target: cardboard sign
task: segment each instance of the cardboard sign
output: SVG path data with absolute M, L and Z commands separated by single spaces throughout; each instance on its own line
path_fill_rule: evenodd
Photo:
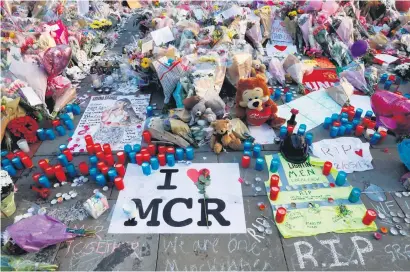
M 369 143 L 362 143 L 361 139 L 350 137 L 342 137 L 340 138 L 332 139 L 328 139 L 313 143 L 311 148 L 313 155 L 324 161 L 331 161 L 334 167 L 339 171 L 344 171 L 347 173 L 351 173 L 355 171 L 361 171 L 372 170 L 373 168 L 372 163 L 371 165 L 372 157 L 369 148 Z
M 88 134 L 92 136 L 95 143 L 109 143 L 112 150 L 123 150 L 125 144 L 141 144 L 143 126 L 146 116 L 146 108 L 149 104 L 150 95 L 146 95 L 132 96 L 93 96 L 90 101 L 71 139 L 68 144 L 68 148 L 74 152 L 86 152 L 86 144 L 83 136 Z
M 283 20 L 275 19 L 272 25 L 272 33 L 271 40 L 273 41 L 284 42 L 288 43 L 293 44 L 293 41 L 291 36 L 287 31 L 284 23 Z
M 140 165 L 129 164 L 124 179 L 125 190 L 120 191 L 110 225 L 108 233 L 192 233 L 245 233 L 246 229 L 241 184 L 238 180 L 240 176 L 238 163 L 202 163 L 189 165 L 183 164 L 178 164 L 174 167 L 164 167 L 148 176 L 143 175 Z M 205 190 L 207 196 L 204 200 L 204 195 L 199 193 L 196 185 L 199 175 L 198 171 L 205 168 L 210 171 L 211 183 Z M 134 212 L 127 214 L 123 211 L 123 207 L 128 207 L 135 204 Z

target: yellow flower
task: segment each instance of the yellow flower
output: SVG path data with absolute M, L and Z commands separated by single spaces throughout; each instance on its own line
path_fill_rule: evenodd
M 141 60 L 141 64 L 140 64 L 143 69 L 148 69 L 150 67 L 151 61 L 149 58 L 144 58 Z
M 297 11 L 292 11 L 288 13 L 288 17 L 289 16 L 293 17 L 297 15 Z

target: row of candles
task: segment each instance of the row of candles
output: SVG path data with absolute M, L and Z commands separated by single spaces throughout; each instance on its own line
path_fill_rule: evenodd
M 22 170 L 26 168 L 31 168 L 34 166 L 32 161 L 30 157 L 24 152 L 21 150 L 17 150 L 14 152 L 2 151 L 1 154 L 2 159 L 1 163 L 3 170 L 7 171 L 9 175 L 13 177 L 17 175 L 17 170 Z

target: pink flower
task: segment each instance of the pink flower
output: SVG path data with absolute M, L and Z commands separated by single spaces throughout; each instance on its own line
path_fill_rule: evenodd
M 362 16 L 360 16 L 359 19 L 360 23 L 364 26 L 366 26 L 366 18 Z

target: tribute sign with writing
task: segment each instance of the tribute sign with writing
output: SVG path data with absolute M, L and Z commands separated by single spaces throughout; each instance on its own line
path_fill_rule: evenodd
M 272 25 L 272 35 L 271 37 L 272 41 L 284 42 L 288 43 L 293 44 L 293 41 L 291 36 L 286 29 L 285 25 L 283 20 L 275 19 Z
M 166 167 L 147 176 L 143 174 L 141 167 L 135 164 L 129 164 L 124 179 L 125 189 L 120 191 L 110 224 L 108 233 L 246 233 L 246 228 L 241 185 L 239 181 L 240 174 L 238 164 L 230 163 L 215 164 L 209 163 L 186 165 L 182 164 L 171 168 Z M 198 191 L 197 184 L 199 176 L 199 170 L 206 168 L 210 171 L 211 181 L 205 190 L 206 197 Z
M 298 237 L 303 236 L 310 236 L 322 233 L 333 232 L 340 233 L 366 231 L 373 231 L 377 229 L 376 225 L 374 222 L 369 225 L 362 224 L 362 219 L 366 212 L 366 208 L 360 200 L 355 203 L 349 202 L 348 198 L 353 187 L 346 181 L 343 185 L 339 186 L 335 185 L 335 179 L 337 175 L 337 171 L 333 169 L 329 176 L 322 175 L 322 168 L 317 166 L 318 162 L 312 159 L 302 164 L 293 164 L 286 161 L 282 156 L 277 154 L 264 157 L 269 167 L 272 159 L 280 161 L 277 173 L 270 172 L 270 176 L 276 173 L 280 178 L 279 186 L 280 190 L 276 200 L 270 200 L 274 217 L 276 216 L 276 209 L 283 207 L 287 209 L 285 220 L 281 223 L 277 223 L 277 226 L 284 238 Z M 270 198 L 270 181 L 266 181 L 265 185 L 269 200 Z
M 88 134 L 92 136 L 95 143 L 106 143 L 111 144 L 111 150 L 122 150 L 125 144 L 137 144 L 141 143 L 141 137 L 144 123 L 146 116 L 146 108 L 149 104 L 150 95 L 141 95 L 137 96 L 93 96 L 90 101 L 68 145 L 73 152 L 86 152 L 86 144 L 83 136 Z

